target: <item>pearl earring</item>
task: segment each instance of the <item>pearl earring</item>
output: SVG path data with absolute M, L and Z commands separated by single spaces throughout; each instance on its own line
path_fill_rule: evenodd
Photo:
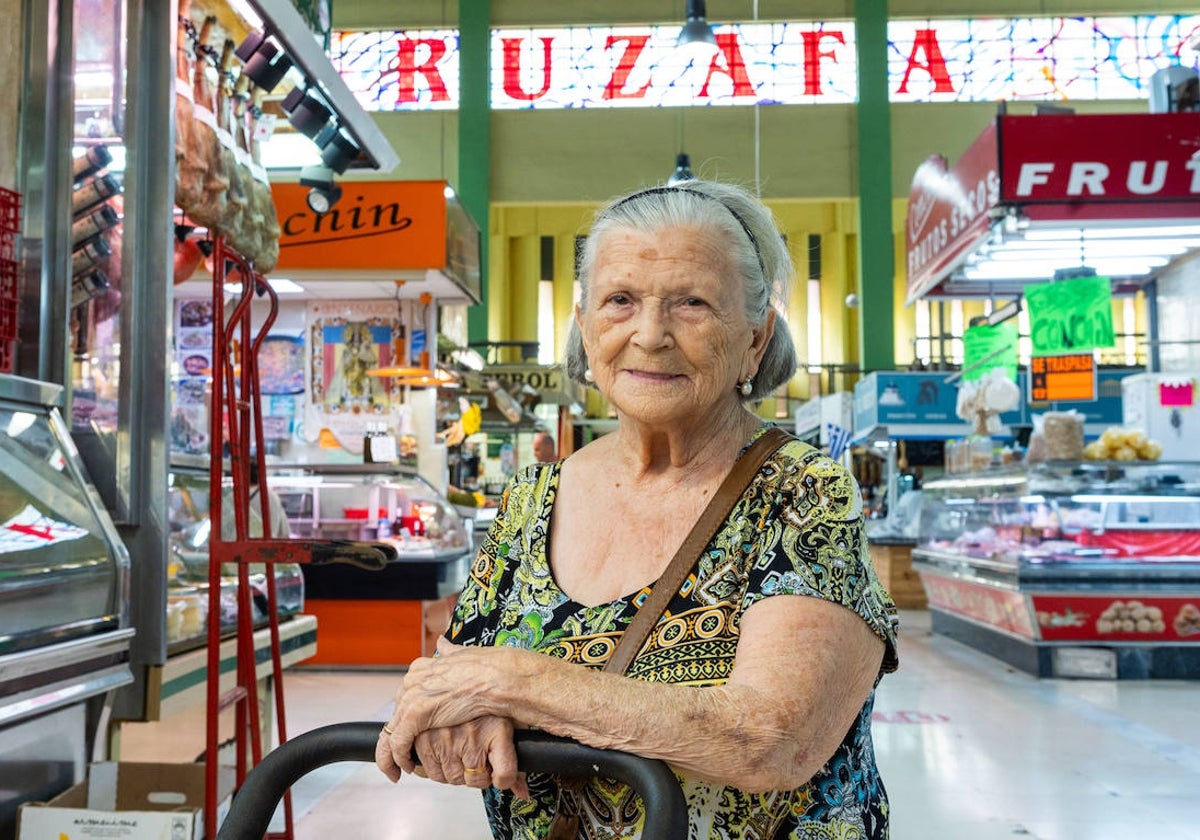
M 590 367 L 586 368 L 583 374 L 584 379 L 588 382 L 594 382 L 595 378 L 593 373 Z
M 746 397 L 750 396 L 753 390 L 752 376 L 747 376 L 740 386 L 739 389 L 741 394 Z

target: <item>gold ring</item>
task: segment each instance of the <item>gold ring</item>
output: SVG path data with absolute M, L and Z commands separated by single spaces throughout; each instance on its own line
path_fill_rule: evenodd
M 464 773 L 476 774 L 480 774 L 489 772 L 487 765 L 477 768 L 464 768 Z
M 385 724 L 383 725 L 381 730 L 383 734 L 391 735 L 395 732 Z

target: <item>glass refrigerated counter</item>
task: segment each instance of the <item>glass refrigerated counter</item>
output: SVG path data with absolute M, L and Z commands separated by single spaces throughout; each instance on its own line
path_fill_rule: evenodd
M 418 656 L 431 653 L 434 640 L 445 628 L 458 593 L 467 580 L 473 539 L 468 524 L 443 494 L 411 469 L 387 464 L 342 464 L 338 465 L 269 465 L 269 484 L 281 498 L 293 536 L 330 540 L 362 540 L 388 543 L 396 549 L 396 559 L 373 571 L 346 564 L 303 565 L 305 585 L 305 612 L 316 616 L 319 628 L 318 654 L 308 664 L 365 667 L 406 665 Z
M 1200 462 L 1059 462 L 943 477 L 925 482 L 918 545 L 913 552 L 913 565 L 925 586 L 934 631 L 951 636 L 1041 676 L 1193 678 L 1200 675 Z
M 457 509 L 424 478 L 407 468 L 383 464 L 312 465 L 270 465 L 269 482 L 282 501 L 294 536 L 333 540 L 342 539 L 388 542 L 396 548 L 398 558 L 382 572 L 368 572 L 346 565 L 308 566 L 303 569 L 310 597 L 379 597 L 381 591 L 391 598 L 436 599 L 457 592 L 466 581 L 466 562 L 471 546 L 471 533 Z
M 58 408 L 62 392 L 58 386 L 0 374 L 0 779 L 0 837 L 11 831 L 18 803 L 68 787 L 81 779 L 98 732 L 100 713 L 115 688 L 130 682 L 129 646 L 132 635 L 128 614 L 129 557 L 82 464 Z

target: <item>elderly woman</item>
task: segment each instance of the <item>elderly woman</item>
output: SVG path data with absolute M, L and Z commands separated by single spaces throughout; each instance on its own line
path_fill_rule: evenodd
M 566 374 L 599 389 L 618 413 L 618 428 L 558 462 L 533 464 L 514 476 L 473 567 L 438 657 L 414 661 L 398 692 L 395 712 L 381 734 L 376 762 L 393 781 L 414 770 L 413 747 L 431 779 L 483 788 L 487 815 L 496 838 L 542 838 L 553 820 L 557 837 L 638 837 L 643 816 L 636 795 L 614 780 L 596 779 L 577 791 L 535 774 L 526 780 L 516 772 L 511 730 L 531 726 L 589 744 L 664 760 L 677 774 L 689 805 L 690 838 L 886 838 L 889 805 L 874 760 L 870 726 L 874 688 L 883 673 L 896 669 L 896 612 L 867 560 L 860 493 L 843 467 L 801 442 L 787 441 L 757 472 L 667 605 L 667 611 L 624 674 L 600 672 L 617 640 L 737 459 L 767 428 L 746 406 L 788 381 L 796 367 L 795 350 L 774 301 L 784 301 L 792 264 L 767 208 L 743 189 L 701 180 L 634 192 L 599 211 L 579 266 L 582 291 L 567 347 Z

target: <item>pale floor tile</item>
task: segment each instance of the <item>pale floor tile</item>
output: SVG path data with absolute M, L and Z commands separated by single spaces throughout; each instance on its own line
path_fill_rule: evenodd
M 892 806 L 892 840 L 1200 840 L 1200 729 L 1197 712 L 1200 687 L 1193 681 L 1099 681 L 1039 680 L 929 631 L 928 613 L 904 612 L 900 671 L 883 679 L 876 703 L 875 745 Z M 298 840 L 352 835 L 357 840 L 425 838 L 483 840 L 489 837 L 478 792 L 408 777 L 393 786 L 372 765 L 334 764 L 308 776 L 293 789 Z M 293 735 L 323 724 L 351 720 L 386 720 L 399 672 L 292 670 L 285 677 L 289 730 Z

